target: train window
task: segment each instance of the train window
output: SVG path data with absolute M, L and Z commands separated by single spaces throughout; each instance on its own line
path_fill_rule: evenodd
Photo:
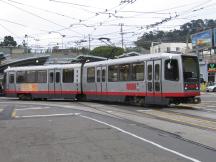
M 104 68 L 102 71 L 102 82 L 105 82 L 106 78 L 106 70 Z
M 91 68 L 87 68 L 87 82 L 95 82 L 95 68 L 93 67 L 89 67 Z
M 122 81 L 128 81 L 129 79 L 129 67 L 130 67 L 127 63 L 126 65 L 124 64 L 125 65 L 120 65 L 119 68 L 119 80 Z
M 24 71 L 18 71 L 16 74 L 16 82 L 19 83 L 24 83 L 25 81 L 26 76 L 26 72 Z
M 56 72 L 56 83 L 59 83 L 60 81 L 60 72 Z
M 101 70 L 97 70 L 97 82 L 100 82 L 100 76 Z
M 118 80 L 118 65 L 112 65 L 114 66 L 109 66 L 108 69 L 108 81 L 113 82 L 119 81 Z
M 152 82 L 148 82 L 148 91 L 152 91 L 153 89 L 153 87 L 152 84 L 153 86 Z
M 199 65 L 198 61 L 196 57 L 186 56 L 182 56 L 183 72 L 184 81 L 187 82 L 198 82 L 199 78 L 201 78 L 202 78 L 202 76 L 200 77 L 199 72 Z
M 160 83 L 159 82 L 155 82 L 155 91 L 160 91 Z
M 144 64 L 142 63 L 136 63 L 132 64 L 132 80 L 135 81 L 143 81 L 144 79 Z
M 27 71 L 26 74 L 26 82 L 29 83 L 35 83 L 36 81 L 36 72 L 34 71 Z
M 14 83 L 14 74 L 10 74 L 9 77 L 9 83 Z
M 165 78 L 166 80 L 177 81 L 179 80 L 179 74 L 178 61 L 174 59 L 168 59 L 170 60 L 166 60 L 165 63 Z
M 72 69 L 63 69 L 63 83 L 73 83 L 74 81 L 74 70 Z
M 161 65 L 157 64 L 155 66 L 155 80 L 158 80 L 156 81 L 160 80 L 160 66 Z
M 43 70 L 41 70 L 37 72 L 37 83 L 46 83 L 47 81 L 47 71 Z
M 51 72 L 49 74 L 49 82 L 52 83 L 54 82 L 54 74 L 55 73 Z
M 148 73 L 148 78 L 146 79 L 151 80 L 152 80 L 152 65 L 148 65 L 147 69 Z

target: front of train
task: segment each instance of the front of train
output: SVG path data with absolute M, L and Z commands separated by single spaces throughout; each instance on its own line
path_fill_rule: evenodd
M 200 95 L 200 85 L 199 80 L 200 76 L 199 65 L 198 57 L 194 56 L 192 56 L 182 55 L 182 61 L 183 79 L 183 83 L 184 95 L 183 102 L 192 103 L 197 103 L 201 102 Z

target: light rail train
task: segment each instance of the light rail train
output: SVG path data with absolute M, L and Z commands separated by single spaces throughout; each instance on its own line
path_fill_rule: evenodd
M 138 56 L 107 60 L 103 61 L 91 62 L 85 61 L 81 63 L 58 65 L 30 66 L 22 67 L 10 67 L 5 70 L 5 75 L 4 92 L 7 97 L 17 97 L 22 100 L 59 98 L 83 100 L 96 100 L 118 102 L 126 102 L 132 104 L 141 105 L 148 104 L 165 105 L 199 101 L 200 90 L 199 79 L 199 68 L 198 57 L 191 55 L 186 55 L 166 53 L 162 53 L 160 54 L 150 54 Z

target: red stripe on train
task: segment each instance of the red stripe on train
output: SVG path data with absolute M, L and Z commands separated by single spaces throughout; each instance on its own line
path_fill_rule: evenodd
M 117 96 L 154 96 L 171 97 L 184 97 L 195 96 L 199 96 L 200 94 L 200 92 L 167 92 L 161 93 L 155 92 L 157 93 L 150 92 L 144 93 L 146 92 L 101 92 L 89 91 L 85 91 L 84 94 L 91 95 L 100 95 Z
M 182 97 L 199 96 L 200 94 L 200 92 L 165 92 L 161 93 L 155 92 L 156 93 L 150 92 L 146 92 L 148 93 L 142 92 L 106 92 L 88 91 L 84 91 L 83 93 L 87 95 L 96 95 L 119 96 L 154 96 L 171 97 Z M 6 90 L 5 93 L 8 94 L 26 93 L 37 94 L 79 94 L 82 92 L 78 91 L 44 91 L 22 91 Z

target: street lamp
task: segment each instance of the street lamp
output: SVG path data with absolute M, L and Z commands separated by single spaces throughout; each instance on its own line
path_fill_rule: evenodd
M 62 38 L 62 51 L 63 49 L 63 38 L 67 36 L 60 33 L 61 32 L 54 31 L 50 31 L 49 34 L 54 33 L 55 33 L 59 34 Z
M 27 53 L 28 55 L 28 36 L 29 35 L 25 34 L 26 42 Z

